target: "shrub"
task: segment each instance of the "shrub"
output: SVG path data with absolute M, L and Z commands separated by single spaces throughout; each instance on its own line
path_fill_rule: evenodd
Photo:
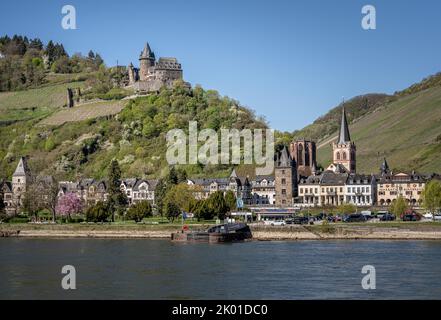
M 89 207 L 86 211 L 86 221 L 91 222 L 104 222 L 108 220 L 111 215 L 110 212 L 109 207 L 103 202 L 99 202 L 94 205 Z
M 126 218 L 129 220 L 133 220 L 136 222 L 141 222 L 143 218 L 147 217 L 152 216 L 152 208 L 149 202 L 147 201 L 142 201 L 135 204 L 129 208 L 126 214 Z

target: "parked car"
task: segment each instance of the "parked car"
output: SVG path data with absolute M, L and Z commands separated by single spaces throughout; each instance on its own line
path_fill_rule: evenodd
M 428 212 L 424 214 L 423 213 L 423 218 L 427 220 L 433 220 L 433 214 L 429 212 Z
M 350 214 L 342 221 L 347 222 L 365 222 L 367 220 L 365 216 L 362 214 Z
M 286 224 L 284 220 L 276 220 L 271 222 L 271 226 L 284 226 Z
M 383 215 L 390 214 L 388 211 L 378 211 L 376 215 L 377 218 L 381 219 Z
M 407 210 L 403 216 L 402 214 L 402 221 L 420 221 L 421 219 L 421 215 L 417 214 L 415 211 Z
M 380 219 L 380 221 L 394 221 L 396 219 L 395 215 L 394 215 L 387 213 L 385 214 L 383 214 Z
M 307 217 L 297 216 L 293 218 L 293 223 L 296 224 L 308 224 L 309 220 L 309 218 Z

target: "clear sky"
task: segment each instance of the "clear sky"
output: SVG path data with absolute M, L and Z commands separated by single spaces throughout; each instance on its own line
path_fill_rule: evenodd
M 86 55 L 90 48 L 100 53 L 108 65 L 138 63 L 137 59 L 146 40 L 158 56 L 176 56 L 183 65 L 185 79 L 193 84 L 201 84 L 204 88 L 217 90 L 222 94 L 236 99 L 265 117 L 274 129 L 291 131 L 302 128 L 346 98 L 370 92 L 392 93 L 441 70 L 441 0 L 338 0 L 333 1 L 231 0 L 213 0 L 121 1 L 77 0 L 5 1 L 0 2 L 0 34 L 20 34 L 63 43 L 70 54 L 81 52 Z M 361 8 L 367 4 L 375 5 L 377 12 L 377 29 L 366 31 L 361 28 Z M 61 7 L 67 4 L 74 5 L 77 12 L 77 30 L 64 30 L 61 26 Z

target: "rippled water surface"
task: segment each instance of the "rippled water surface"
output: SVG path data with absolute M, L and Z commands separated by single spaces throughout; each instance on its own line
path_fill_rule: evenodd
M 0 298 L 5 299 L 211 299 L 408 299 L 441 299 L 441 241 L 345 241 L 251 242 L 228 244 L 176 244 L 166 240 L 36 239 L 21 239 L 8 238 L 0 240 Z M 61 287 L 61 268 L 65 265 L 73 265 L 76 269 L 77 290 L 64 291 Z M 363 265 L 373 265 L 376 269 L 376 290 L 365 291 L 361 285 Z

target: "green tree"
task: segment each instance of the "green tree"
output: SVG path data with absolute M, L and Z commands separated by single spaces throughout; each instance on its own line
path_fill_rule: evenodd
M 128 200 L 126 196 L 122 191 L 120 187 L 121 179 L 121 170 L 119 166 L 118 161 L 114 159 L 111 162 L 108 175 L 108 184 L 109 182 L 108 191 L 108 195 L 109 193 L 108 200 L 109 209 L 111 212 L 112 222 L 116 221 L 115 220 L 115 213 L 122 214 L 124 210 L 128 203 Z
M 213 193 L 212 193 L 207 200 L 208 201 L 208 205 L 212 212 L 221 220 L 225 218 L 226 214 L 229 210 L 229 208 L 226 202 L 222 191 L 217 191 Z
M 86 211 L 86 220 L 89 222 L 106 222 L 109 218 L 111 215 L 109 210 L 109 206 L 105 203 L 100 201 L 101 202 L 98 202 L 94 205 L 90 206 Z
M 209 204 L 208 198 L 204 200 L 200 200 L 194 205 L 193 212 L 199 222 L 202 219 L 206 220 L 210 220 L 214 218 L 215 214 L 215 212 L 211 206 Z
M 181 183 L 177 185 L 171 185 L 165 197 L 165 203 L 172 202 L 177 205 L 180 209 L 188 212 L 191 208 L 191 206 L 194 200 L 194 192 L 193 188 L 185 183 Z
M 172 222 L 181 214 L 181 211 L 178 205 L 175 203 L 171 201 L 167 201 L 165 204 L 165 208 L 164 209 L 166 217 Z
M 356 212 L 357 210 L 356 206 L 352 204 L 348 203 L 341 203 L 343 204 L 339 205 L 337 209 L 339 213 L 344 214 L 351 214 Z
M 152 209 L 151 205 L 149 201 L 141 201 L 133 205 L 127 210 L 126 217 L 129 220 L 134 220 L 135 222 L 139 222 L 146 217 L 148 217 L 152 215 Z
M 425 209 L 426 209 L 433 214 L 433 218 L 435 218 L 435 213 L 438 213 L 441 209 L 441 182 L 437 180 L 433 180 L 426 184 L 426 185 L 422 193 L 423 205 Z
M 232 190 L 228 190 L 225 195 L 225 201 L 227 205 L 228 209 L 229 212 L 236 210 L 236 197 L 233 191 Z
M 408 208 L 406 201 L 403 196 L 400 195 L 397 199 L 392 202 L 391 207 L 391 212 L 398 218 L 400 218 L 405 212 Z

